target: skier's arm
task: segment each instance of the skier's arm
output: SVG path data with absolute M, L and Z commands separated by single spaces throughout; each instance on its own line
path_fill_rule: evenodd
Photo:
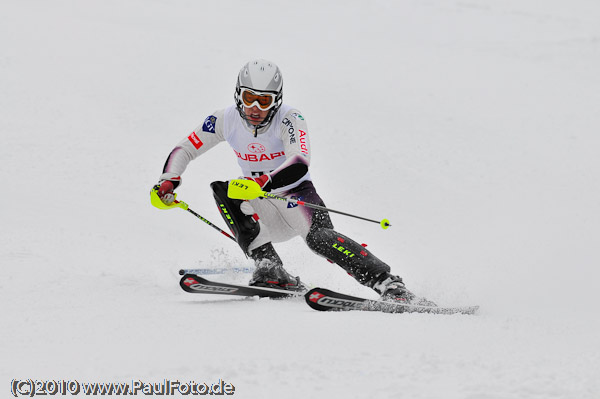
M 171 151 L 164 165 L 163 172 L 160 177 L 159 182 L 167 180 L 171 181 L 176 189 L 181 182 L 181 176 L 190 162 L 209 150 L 220 142 L 225 140 L 223 134 L 223 121 L 224 109 L 216 112 L 210 116 L 190 134 L 184 139 Z
M 269 174 L 270 184 L 266 187 L 269 189 L 275 189 L 289 185 L 301 179 L 307 173 L 310 162 L 310 145 L 307 130 L 307 126 L 305 120 L 298 110 L 290 110 L 284 117 L 279 127 L 282 140 L 284 144 L 284 151 L 286 155 L 286 161 L 279 167 Z

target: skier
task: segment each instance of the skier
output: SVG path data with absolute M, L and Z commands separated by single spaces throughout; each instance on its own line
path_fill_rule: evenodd
M 239 72 L 234 96 L 235 105 L 216 111 L 175 147 L 168 157 L 157 186 L 159 198 L 168 205 L 174 201 L 174 191 L 181 183 L 181 176 L 190 162 L 222 141 L 227 141 L 236 155 L 244 177 L 258 183 L 264 191 L 324 206 L 311 180 L 309 172 L 311 149 L 306 121 L 300 111 L 282 102 L 283 76 L 277 64 L 258 58 L 246 63 Z M 248 201 L 232 199 L 227 196 L 228 181 L 216 181 L 210 184 L 214 197 L 223 217 L 244 253 L 255 261 L 255 270 L 249 284 L 255 286 L 301 290 L 305 289 L 299 278 L 291 275 L 286 271 L 272 243 L 286 241 L 295 236 L 301 236 L 312 251 L 339 265 L 360 283 L 373 289 L 381 295 L 382 299 L 435 306 L 424 298 L 418 298 L 406 288 L 401 278 L 390 273 L 390 267 L 357 242 L 335 231 L 328 212 L 292 205 L 282 201 L 259 198 Z

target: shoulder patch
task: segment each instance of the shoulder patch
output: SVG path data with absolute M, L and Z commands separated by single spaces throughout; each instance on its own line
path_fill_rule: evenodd
M 215 134 L 215 132 L 217 117 L 213 116 L 215 115 L 209 115 L 205 120 L 202 127 L 202 131 Z
M 203 142 L 199 139 L 195 132 L 194 132 L 188 136 L 188 139 L 196 149 L 197 150 L 198 150 L 203 146 Z
M 298 119 L 303 120 L 304 120 L 304 118 L 301 114 L 297 113 L 292 113 L 291 116 Z

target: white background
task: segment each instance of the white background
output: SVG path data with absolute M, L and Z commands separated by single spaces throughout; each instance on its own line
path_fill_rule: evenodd
M 213 382 L 223 379 L 235 385 L 237 398 L 571 398 L 600 398 L 599 244 L 600 8 L 596 0 L 442 1 L 213 1 L 34 1 L 0 1 L 0 215 L 0 327 L 0 395 L 8 397 L 12 378 L 159 382 L 165 378 Z M 300 109 L 308 122 L 313 152 L 311 175 L 327 206 L 375 219 L 388 218 L 394 226 L 385 231 L 375 225 L 333 214 L 337 230 L 364 243 L 416 292 L 444 305 L 482 305 L 479 316 L 394 315 L 369 313 L 318 313 L 299 301 L 249 300 L 187 294 L 178 287 L 178 268 L 250 266 L 238 247 L 182 210 L 160 211 L 150 206 L 148 194 L 173 146 L 215 110 L 232 104 L 236 74 L 245 62 L 258 56 L 277 62 L 284 74 L 284 101 Z M 208 183 L 240 176 L 233 151 L 223 143 L 188 167 L 178 196 L 200 214 L 222 226 Z M 277 246 L 288 270 L 312 285 L 375 298 L 374 292 L 357 284 L 339 268 L 313 255 L 299 238 Z M 221 278 L 243 282 L 249 276 L 231 275 Z

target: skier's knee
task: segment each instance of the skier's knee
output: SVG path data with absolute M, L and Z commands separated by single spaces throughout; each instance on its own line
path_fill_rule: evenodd
M 308 247 L 314 252 L 322 256 L 326 256 L 330 241 L 332 244 L 335 233 L 332 229 L 319 228 L 314 228 L 310 230 L 310 231 L 305 240 Z

